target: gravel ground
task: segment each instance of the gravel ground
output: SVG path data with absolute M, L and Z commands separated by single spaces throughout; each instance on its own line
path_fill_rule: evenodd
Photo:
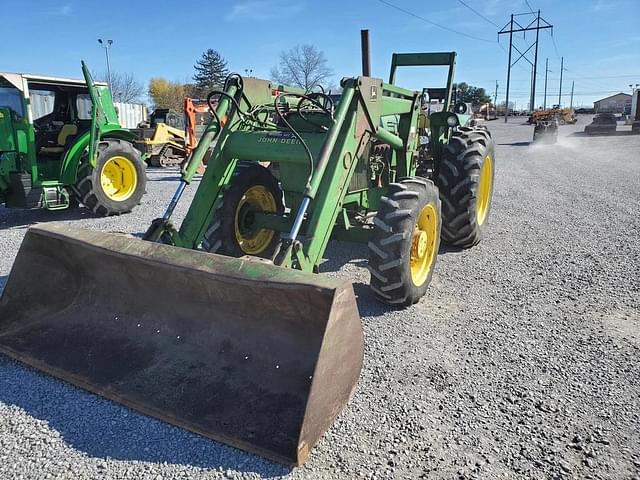
M 323 271 L 353 279 L 367 340 L 364 367 L 356 396 L 313 452 L 306 466 L 291 470 L 157 421 L 87 393 L 0 356 L 0 478 L 271 478 L 275 477 L 332 479 L 341 478 L 595 478 L 640 479 L 640 237 L 640 136 L 586 137 L 577 134 L 588 120 L 582 117 L 578 125 L 561 127 L 561 139 L 556 146 L 529 146 L 533 128 L 517 119 L 506 125 L 500 120 L 488 123 L 497 144 L 497 168 L 491 224 L 484 242 L 467 252 L 441 250 L 433 282 L 424 301 L 404 311 L 390 310 L 376 302 L 367 288 L 366 248 L 340 243 L 331 244 Z M 110 219 L 94 218 L 82 209 L 67 213 L 0 210 L 0 286 L 4 283 L 26 229 L 33 222 L 59 220 L 82 227 L 139 233 L 161 213 L 174 188 L 175 172 L 149 171 L 148 196 L 133 214 Z

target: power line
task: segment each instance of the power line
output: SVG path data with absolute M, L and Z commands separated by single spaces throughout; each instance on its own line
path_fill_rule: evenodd
M 613 93 L 619 92 L 622 93 L 626 93 L 620 91 L 620 89 L 615 90 L 605 90 L 583 91 L 577 92 L 573 95 L 583 95 L 581 96 Z M 509 92 L 521 96 L 529 95 L 530 92 L 526 90 L 518 90 Z M 549 91 L 548 95 L 558 96 L 561 93 L 558 91 Z M 572 95 L 571 92 L 562 92 L 561 94 L 563 97 Z
M 590 76 L 586 77 L 582 76 L 575 76 L 572 78 L 581 79 L 602 79 L 617 78 L 638 77 L 640 78 L 640 73 L 636 74 L 626 74 L 622 75 L 600 76 Z
M 553 31 L 551 30 L 549 33 L 552 41 L 556 56 L 558 59 L 562 57 L 561 56 L 559 53 L 555 39 L 553 35 Z
M 478 37 L 462 32 L 453 29 L 437 23 L 430 20 L 407 10 L 403 8 L 391 3 L 384 0 L 378 0 L 378 2 L 382 3 L 388 6 L 427 23 L 435 26 L 447 31 L 469 38 L 490 43 L 494 43 L 494 41 L 483 38 Z
M 458 0 L 459 2 L 477 15 L 489 23 L 493 25 L 497 28 L 501 28 L 496 23 L 489 19 L 485 16 L 467 4 L 467 3 L 462 0 Z
M 523 71 L 530 75 L 531 75 L 531 72 L 525 67 L 521 64 L 516 62 L 516 63 L 513 64 L 518 67 Z M 504 46 L 498 42 L 499 47 L 506 53 L 508 53 L 508 52 Z M 540 72 L 536 72 L 536 76 L 542 76 L 542 74 Z
M 553 28 L 546 33 L 549 33 L 552 41 L 556 56 L 560 60 L 561 56 L 557 47 L 554 36 L 553 35 Z M 532 13 L 535 14 L 535 12 L 529 3 L 528 0 L 525 0 L 525 3 Z
M 518 63 L 520 59 L 524 58 L 528 63 L 532 65 L 531 76 L 531 85 L 530 110 L 534 110 L 536 95 L 536 81 L 538 76 L 537 67 L 537 63 L 539 39 L 539 31 L 542 29 L 551 29 L 554 27 L 540 16 L 540 9 L 537 13 L 532 13 L 537 16 L 528 25 L 524 26 L 514 19 L 515 14 L 511 14 L 510 22 L 505 25 L 502 29 L 498 31 L 498 38 L 503 34 L 509 34 L 509 44 L 506 91 L 506 99 L 505 104 L 509 105 L 509 96 L 511 72 L 511 68 Z M 513 33 L 522 32 L 525 34 L 529 31 L 536 31 L 535 41 L 523 52 L 513 43 Z M 512 50 L 515 49 L 520 55 L 512 64 Z M 533 62 L 527 57 L 527 53 L 535 46 L 533 58 Z M 505 118 L 505 123 L 508 121 L 508 109 Z
M 535 13 L 534 9 L 531 6 L 528 1 L 529 0 L 525 0 L 525 3 L 529 9 L 530 9 L 531 13 Z

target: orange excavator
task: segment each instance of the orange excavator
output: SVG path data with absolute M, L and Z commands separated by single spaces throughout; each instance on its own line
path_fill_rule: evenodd
M 211 117 L 209 106 L 206 100 L 189 97 L 184 97 L 184 104 L 185 128 L 185 148 L 187 156 L 194 150 Z
M 207 101 L 202 99 L 197 99 L 190 97 L 184 97 L 184 104 L 185 128 L 185 161 L 196 147 L 211 117 L 209 105 Z M 209 149 L 203 159 L 203 163 L 198 167 L 197 172 L 203 174 L 213 149 Z

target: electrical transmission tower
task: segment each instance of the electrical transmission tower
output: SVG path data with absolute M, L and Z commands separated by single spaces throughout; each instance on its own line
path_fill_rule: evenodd
M 531 84 L 530 107 L 531 111 L 535 109 L 535 94 L 537 71 L 537 66 L 539 31 L 548 28 L 554 27 L 540 16 L 540 9 L 536 14 L 532 12 L 517 14 L 511 14 L 511 20 L 498 32 L 498 36 L 504 34 L 509 34 L 508 68 L 507 73 L 506 99 L 505 106 L 505 124 L 509 115 L 509 97 L 511 68 L 520 60 L 524 58 L 532 67 L 533 71 L 533 79 Z M 523 32 L 523 39 L 528 31 L 536 31 L 535 41 L 522 52 L 517 46 L 513 44 L 513 34 Z M 530 16 L 536 15 L 535 19 L 525 26 L 521 25 L 514 17 Z M 515 49 L 520 55 L 512 64 L 512 50 Z M 534 47 L 534 57 L 532 62 L 527 56 L 528 52 Z

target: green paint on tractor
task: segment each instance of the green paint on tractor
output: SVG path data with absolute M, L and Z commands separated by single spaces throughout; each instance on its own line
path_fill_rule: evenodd
M 133 148 L 134 135 L 120 125 L 108 85 L 93 80 L 87 66 L 82 62 L 83 80 L 67 79 L 45 76 L 0 72 L 0 202 L 11 208 L 46 208 L 52 210 L 64 209 L 74 205 L 83 204 L 98 214 L 104 215 L 124 213 L 136 206 L 144 190 L 144 166 L 139 152 Z M 128 169 L 136 174 L 137 185 L 130 195 L 118 195 L 118 189 L 126 188 L 126 182 L 117 177 Z M 110 159 L 117 157 L 127 158 L 130 165 L 124 160 L 113 162 L 104 170 L 96 171 L 98 159 L 102 156 L 101 168 L 108 164 Z
M 26 235 L 0 300 L 0 351 L 89 390 L 182 427 L 284 463 L 300 465 L 355 392 L 363 360 L 364 340 L 354 289 L 346 279 L 319 274 L 330 238 L 366 243 L 369 251 L 370 288 L 379 300 L 395 307 L 408 307 L 424 297 L 435 268 L 440 241 L 465 249 L 480 242 L 489 215 L 495 168 L 493 140 L 487 129 L 472 126 L 464 105 L 456 102 L 451 93 L 456 53 L 394 54 L 389 83 L 367 76 L 344 78 L 340 95 L 291 88 L 231 73 L 222 88 L 208 95 L 212 118 L 182 173 L 180 183 L 163 217 L 153 221 L 143 239 L 58 225 L 33 226 Z M 416 92 L 393 84 L 397 67 L 446 66 L 449 70 L 447 86 Z M 206 157 L 209 161 L 181 226 L 172 225 L 172 213 Z M 57 279 L 38 283 L 34 278 Z

